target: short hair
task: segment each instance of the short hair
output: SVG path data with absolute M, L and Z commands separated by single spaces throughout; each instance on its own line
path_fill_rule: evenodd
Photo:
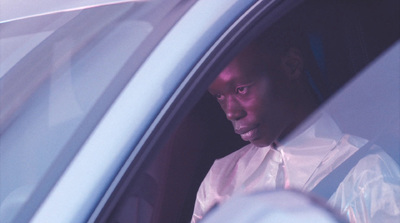
M 322 83 L 320 79 L 321 72 L 317 64 L 315 56 L 311 48 L 310 38 L 308 33 L 308 28 L 304 26 L 304 22 L 301 17 L 295 16 L 291 17 L 286 17 L 260 33 L 244 50 L 245 51 L 253 53 L 253 58 L 258 60 L 266 56 L 270 59 L 272 64 L 278 64 L 280 59 L 281 58 L 286 55 L 290 48 L 294 48 L 299 50 L 303 61 L 303 74 L 301 78 L 306 85 L 308 85 L 308 90 L 314 97 L 317 103 L 321 104 L 326 99 L 321 92 L 322 88 L 328 87 Z M 258 61 L 261 63 L 264 61 Z

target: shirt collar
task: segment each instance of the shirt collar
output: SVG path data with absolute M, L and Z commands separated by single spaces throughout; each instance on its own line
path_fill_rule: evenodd
M 297 147 L 300 149 L 305 148 L 304 144 L 311 140 L 318 138 L 325 139 L 329 139 L 339 141 L 343 134 L 335 122 L 329 114 L 322 112 L 320 112 L 313 115 L 305 121 L 297 128 L 287 137 L 281 142 L 280 146 L 287 147 Z
M 334 148 L 341 138 L 343 134 L 330 116 L 325 113 L 318 113 L 309 118 L 304 124 L 282 142 L 282 143 L 277 149 L 282 153 L 287 183 L 286 183 L 289 187 L 302 188 L 307 181 L 327 154 Z

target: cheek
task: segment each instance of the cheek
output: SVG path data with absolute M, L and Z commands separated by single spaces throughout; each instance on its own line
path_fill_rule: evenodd
M 247 119 L 253 120 L 255 122 L 262 122 L 268 117 L 272 115 L 272 112 L 270 111 L 272 107 L 270 103 L 270 99 L 264 96 L 262 97 L 259 95 L 252 95 L 249 99 L 244 102 L 244 106 L 247 114 Z
M 275 129 L 279 128 L 279 126 L 285 122 L 286 110 L 283 105 L 285 104 L 281 99 L 277 91 L 271 88 L 266 88 L 264 92 L 260 92 L 259 96 L 254 98 L 252 107 L 252 111 L 254 118 L 259 120 L 268 131 L 272 131 Z
M 275 111 L 277 103 L 279 102 L 275 101 L 279 98 L 277 89 L 271 85 L 271 81 L 265 78 L 260 78 L 257 82 L 257 84 L 250 89 L 247 96 L 243 99 L 242 104 L 246 109 L 247 115 L 249 119 L 254 119 L 259 122 L 263 120 L 269 122 L 270 122 L 271 116 L 276 116 L 276 112 L 280 111 Z
M 266 84 L 262 84 L 253 95 L 253 100 L 251 101 L 252 105 L 251 104 L 253 112 L 260 116 L 270 115 L 271 114 L 273 109 L 274 109 L 275 99 L 275 93 L 272 88 L 268 85 Z

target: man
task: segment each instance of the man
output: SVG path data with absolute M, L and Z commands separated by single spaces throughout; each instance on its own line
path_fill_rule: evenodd
M 250 144 L 214 163 L 199 189 L 195 206 L 192 222 L 197 222 L 215 205 L 223 202 L 236 193 L 243 193 L 262 189 L 293 188 L 305 191 L 310 191 L 335 168 L 339 166 L 354 153 L 367 144 L 367 140 L 344 134 L 338 128 L 333 120 L 327 115 L 322 113 L 313 117 L 310 125 L 303 127 L 295 133 L 290 133 L 314 111 L 318 103 L 307 85 L 304 69 L 305 63 L 301 51 L 292 45 L 279 41 L 280 37 L 267 38 L 263 36 L 252 43 L 246 48 L 226 67 L 209 87 L 209 91 L 217 99 L 227 118 L 232 122 L 235 132 Z M 387 154 L 373 146 L 376 152 L 361 159 L 347 175 L 330 198 L 328 203 L 337 208 L 352 222 L 394 222 L 400 218 L 400 175 L 398 167 Z

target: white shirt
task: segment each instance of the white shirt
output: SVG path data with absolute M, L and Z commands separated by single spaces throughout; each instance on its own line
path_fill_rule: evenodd
M 269 146 L 260 148 L 250 144 L 223 158 L 215 161 L 200 187 L 197 196 L 192 222 L 197 222 L 213 205 L 223 202 L 236 193 L 244 193 L 261 189 L 293 188 L 305 191 L 310 191 L 326 176 L 361 147 L 366 144 L 367 140 L 357 137 L 343 134 L 331 118 L 326 115 L 321 115 L 312 125 L 299 130 L 283 142 L 277 149 L 273 149 Z M 337 208 L 348 217 L 351 222 L 392 222 L 400 219 L 400 175 L 399 166 L 386 154 L 381 149 L 379 153 L 364 157 L 349 173 L 329 200 L 328 203 Z

